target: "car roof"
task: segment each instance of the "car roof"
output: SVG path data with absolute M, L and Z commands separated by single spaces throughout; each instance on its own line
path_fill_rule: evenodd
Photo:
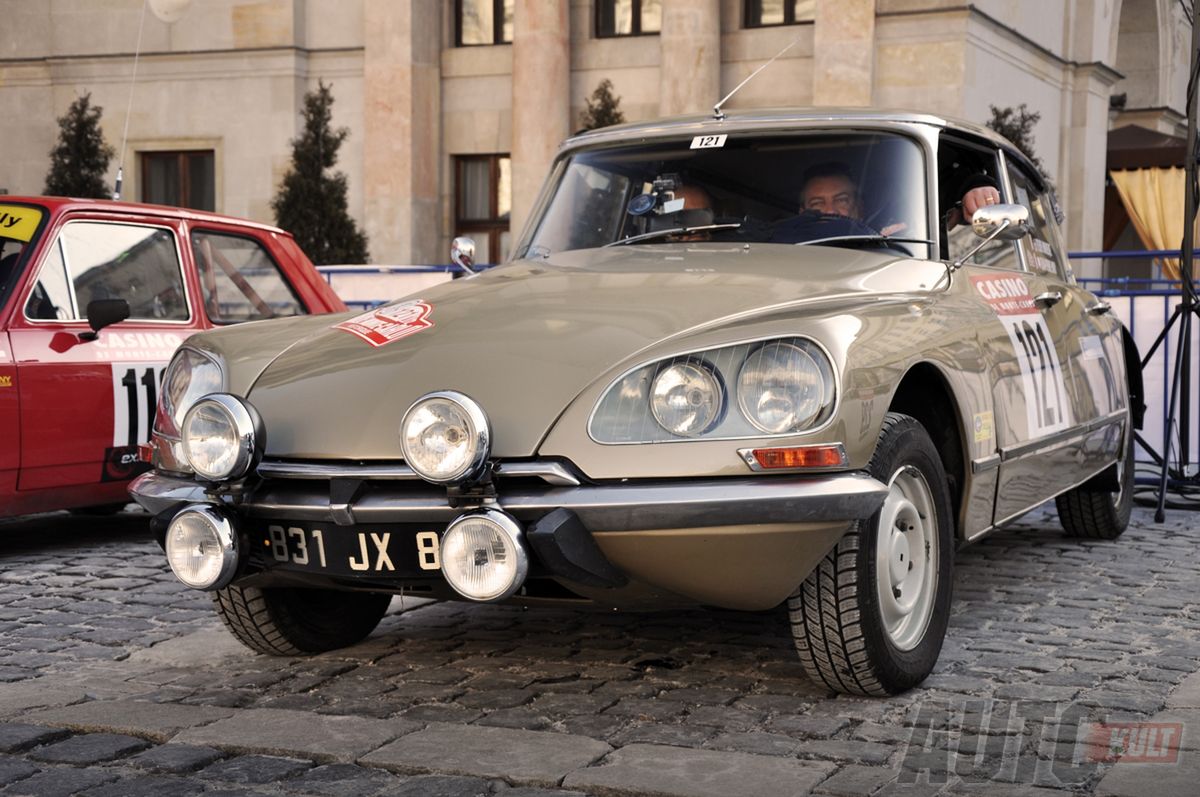
M 248 227 L 292 237 L 291 233 L 271 225 L 240 218 L 209 212 L 178 207 L 110 200 L 45 196 L 0 195 L 0 204 L 21 204 L 42 206 L 52 214 L 74 210 L 95 211 L 118 214 L 161 216 L 197 222 L 213 222 Z
M 793 125 L 800 128 L 843 127 L 853 128 L 857 124 L 877 126 L 912 124 L 922 124 L 966 133 L 986 140 L 998 147 L 1025 159 L 1008 140 L 988 128 L 968 121 L 927 113 L 904 110 L 835 107 L 831 108 L 779 108 L 725 111 L 725 118 L 718 119 L 711 113 L 690 115 L 650 120 L 606 127 L 591 131 L 581 131 L 563 142 L 562 151 L 596 143 L 687 134 L 698 135 L 716 135 L 740 132 L 776 129 Z

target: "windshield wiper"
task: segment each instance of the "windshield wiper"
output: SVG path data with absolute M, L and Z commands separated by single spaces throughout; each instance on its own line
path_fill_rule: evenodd
M 927 239 L 892 237 L 881 235 L 870 235 L 860 234 L 858 235 L 843 235 L 798 242 L 794 245 L 809 245 L 822 244 L 834 242 L 869 243 L 916 243 L 934 245 L 934 241 Z
M 602 248 L 639 242 L 672 235 L 684 235 L 704 231 L 724 229 L 735 229 L 741 227 L 741 222 L 703 225 L 691 227 L 678 227 L 645 233 L 604 244 Z

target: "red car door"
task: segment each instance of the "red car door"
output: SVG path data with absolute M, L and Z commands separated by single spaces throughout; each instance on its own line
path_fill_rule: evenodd
M 185 275 L 181 221 L 167 217 L 73 213 L 59 219 L 46 238 L 10 320 L 9 337 L 17 367 L 21 433 L 18 493 L 73 488 L 57 497 L 63 505 L 124 500 L 124 483 L 137 467 L 137 445 L 148 438 L 162 372 L 175 349 L 191 333 L 208 326 L 190 298 L 195 289 Z M 130 308 L 130 319 L 91 335 L 87 319 L 88 302 L 98 299 L 126 299 Z

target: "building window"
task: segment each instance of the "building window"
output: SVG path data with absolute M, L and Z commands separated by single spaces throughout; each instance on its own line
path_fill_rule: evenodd
M 213 150 L 196 150 L 198 151 L 141 152 L 142 186 L 142 202 L 181 207 L 215 212 L 215 155 Z
M 472 237 L 476 244 L 476 262 L 482 264 L 500 263 L 507 259 L 511 245 L 510 222 L 511 200 L 511 161 L 508 155 L 482 155 L 456 157 L 455 234 Z
M 513 12 L 514 0 L 455 0 L 456 20 L 456 46 L 472 46 L 511 43 L 513 38 Z
M 659 33 L 661 29 L 661 0 L 596 0 L 596 36 L 600 38 L 638 35 Z
M 793 24 L 813 21 L 815 13 L 814 8 L 814 0 L 745 0 L 745 27 L 750 28 Z

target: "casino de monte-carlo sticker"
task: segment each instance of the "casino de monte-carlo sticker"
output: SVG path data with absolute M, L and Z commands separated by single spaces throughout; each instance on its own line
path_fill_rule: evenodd
M 1019 277 L 973 276 L 971 280 L 976 289 L 992 308 L 1006 331 L 1016 353 L 1025 400 L 1029 438 L 1036 438 L 1067 428 L 1070 424 L 1069 398 L 1050 331 L 1030 292 L 1027 282 Z
M 435 325 L 428 319 L 433 307 L 422 300 L 411 300 L 374 309 L 338 324 L 333 327 L 350 333 L 375 347 L 380 347 L 428 328 Z

